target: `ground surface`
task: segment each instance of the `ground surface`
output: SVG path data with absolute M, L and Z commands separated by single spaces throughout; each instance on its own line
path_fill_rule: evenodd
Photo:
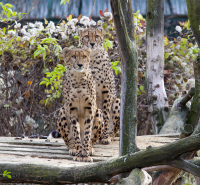
M 69 155 L 69 151 L 67 147 L 64 143 L 62 139 L 51 139 L 47 140 L 43 139 L 35 139 L 25 138 L 21 140 L 16 140 L 15 137 L 0 137 L 0 162 L 15 163 L 41 164 L 46 165 L 51 165 L 67 167 L 86 165 L 92 163 L 75 162 L 71 159 L 74 159 Z M 98 144 L 94 145 L 95 153 L 93 157 L 94 162 L 97 162 L 112 159 L 118 157 L 119 153 L 119 139 L 117 136 L 111 143 L 110 145 L 104 145 Z M 140 149 L 144 149 L 150 145 L 154 147 L 160 146 L 174 141 L 178 139 L 178 134 L 174 134 L 170 135 L 163 135 L 137 136 L 137 144 Z

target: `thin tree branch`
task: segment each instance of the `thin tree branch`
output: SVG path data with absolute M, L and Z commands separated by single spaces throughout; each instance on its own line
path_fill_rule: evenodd
M 158 171 L 172 170 L 176 169 L 175 168 L 169 165 L 157 165 L 159 166 L 154 166 L 142 168 L 144 170 L 148 173 Z
M 194 95 L 196 91 L 196 88 L 194 87 L 193 86 L 190 90 L 183 98 L 180 102 L 179 104 L 182 105 L 186 105 L 186 104 Z
M 184 160 L 180 159 L 178 160 L 174 160 L 170 162 L 170 165 L 173 167 L 186 171 L 194 175 L 195 176 L 196 176 L 200 177 L 200 167 L 194 164 Z
M 17 21 L 15 22 L 20 22 L 22 20 L 29 14 L 30 14 L 31 11 L 35 4 L 36 4 L 37 0 L 36 0 L 32 6 L 31 7 L 28 13 L 26 14 L 24 14 L 26 15 Z M 16 24 L 17 23 L 13 23 L 10 27 L 9 29 Z
M 71 1 L 67 9 L 63 15 L 63 16 L 58 23 L 59 24 L 63 19 L 65 15 L 71 6 L 73 1 L 74 0 L 71 0 Z
M 91 13 L 89 17 L 91 18 L 93 13 L 95 2 L 97 0 L 94 0 L 93 3 L 92 9 Z

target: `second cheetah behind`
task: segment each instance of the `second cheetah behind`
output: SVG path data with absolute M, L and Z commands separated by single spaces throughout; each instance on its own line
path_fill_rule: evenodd
M 91 48 L 90 61 L 90 67 L 96 84 L 97 106 L 103 111 L 104 125 L 105 126 L 101 138 L 101 142 L 104 144 L 109 144 L 111 141 L 111 139 L 119 129 L 120 109 L 120 99 L 116 98 L 116 94 L 114 76 L 109 57 L 107 52 L 103 46 L 103 29 L 99 28 L 90 28 L 83 30 L 79 30 L 80 36 L 81 47 L 84 49 Z M 110 137 L 108 136 L 110 131 Z

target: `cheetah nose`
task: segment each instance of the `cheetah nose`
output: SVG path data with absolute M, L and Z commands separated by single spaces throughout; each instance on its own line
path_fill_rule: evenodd
M 76 64 L 80 67 L 82 67 L 84 65 L 82 64 Z
M 93 47 L 95 44 L 96 43 L 91 43 L 89 44 Z

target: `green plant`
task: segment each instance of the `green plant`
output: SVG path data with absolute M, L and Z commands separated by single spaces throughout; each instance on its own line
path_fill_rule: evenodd
M 0 18 L 3 22 L 7 21 L 6 22 L 10 20 L 11 16 L 12 17 L 18 16 L 19 19 L 21 19 L 21 15 L 23 14 L 27 14 L 25 13 L 24 13 L 12 11 L 13 5 L 9 4 L 10 3 L 4 4 L 1 2 L 0 1 L 0 5 L 2 9 L 0 16 Z
M 118 63 L 121 61 L 114 61 L 116 62 L 111 62 L 111 66 L 113 70 L 114 70 L 116 75 L 121 74 L 121 68 L 119 65 L 118 67 Z
M 112 48 L 113 46 L 112 41 L 111 41 L 107 38 L 103 40 L 103 45 L 105 50 L 108 51 L 108 48 Z
M 47 94 L 47 99 L 42 101 L 41 103 L 45 104 L 45 106 L 50 102 L 57 98 L 60 98 L 63 86 L 62 85 L 62 78 L 64 75 L 65 70 L 66 72 L 66 66 L 61 65 L 63 64 L 58 64 L 54 69 L 52 72 L 45 72 L 45 74 L 47 78 L 43 78 L 43 81 L 40 82 L 40 85 L 45 84 L 47 88 L 49 86 L 52 88 L 50 89 L 46 89 L 45 91 Z
M 52 36 L 48 33 L 46 34 L 50 37 L 46 38 L 42 39 L 40 44 L 37 44 L 37 49 L 34 53 L 34 58 L 35 58 L 41 54 L 42 54 L 43 58 L 44 61 L 46 58 L 47 52 L 49 52 L 48 44 L 49 46 L 50 44 L 54 46 L 54 52 L 56 56 L 58 55 L 61 50 L 62 52 L 62 49 L 60 45 L 58 45 L 57 40 L 57 39 L 51 37 Z M 33 43 L 35 43 L 34 41 Z
M 0 174 L 1 175 L 3 175 L 3 177 L 12 178 L 10 174 L 12 172 L 8 172 L 6 169 L 3 173 L 4 174 Z
M 138 89 L 137 87 L 137 95 L 140 95 L 145 94 L 144 87 L 145 86 L 140 85 Z

